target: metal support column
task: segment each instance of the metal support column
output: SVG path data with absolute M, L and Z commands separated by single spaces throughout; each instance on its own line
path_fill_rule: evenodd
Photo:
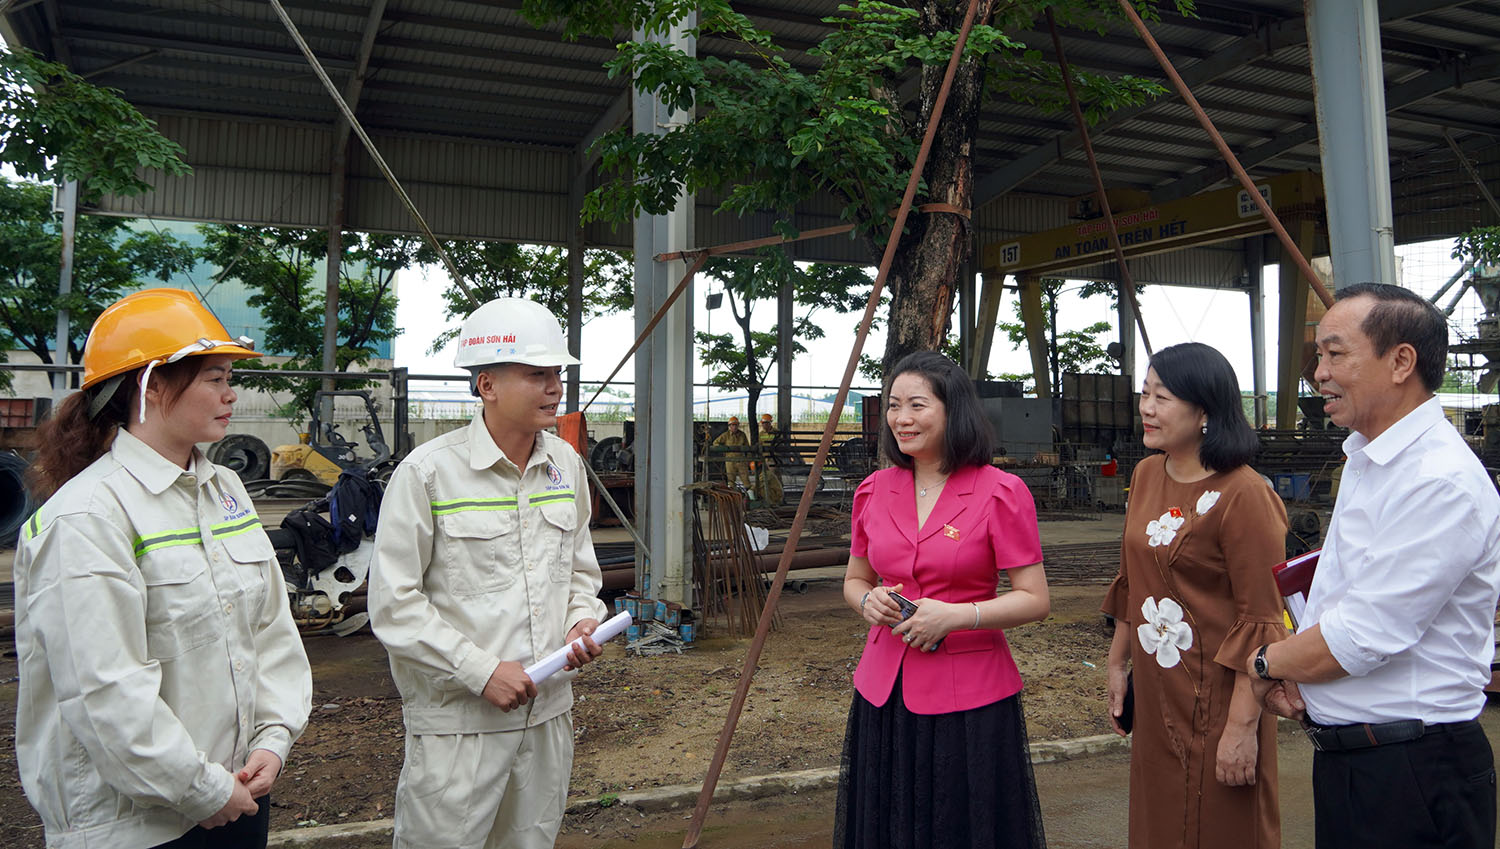
M 1138 386 L 1145 374 L 1137 374 L 1136 364 L 1137 322 L 1133 300 L 1124 293 L 1123 288 L 1132 284 L 1117 279 L 1117 300 L 1120 353 L 1120 374 L 1129 378 Z
M 1050 399 L 1053 394 L 1046 332 L 1047 318 L 1043 310 L 1040 278 L 1032 274 L 1023 274 L 1018 277 L 1022 318 L 1032 363 L 1037 399 Z
M 975 323 L 967 372 L 971 378 L 976 379 L 985 374 L 992 350 L 992 345 L 998 320 L 998 312 L 1003 298 L 1005 274 L 983 274 L 981 290 L 974 319 Z
M 978 256 L 978 248 L 971 240 L 970 259 L 965 261 L 960 267 L 957 289 L 959 312 L 958 333 L 959 337 L 960 367 L 968 374 L 975 377 L 983 373 L 972 368 L 973 354 L 972 338 L 974 333 L 975 305 L 975 278 L 973 257 Z
M 1305 5 L 1328 220 L 1334 288 L 1361 282 L 1396 283 L 1385 93 L 1379 25 L 1380 11 L 1377 0 L 1307 0 Z
M 72 287 L 76 237 L 76 228 L 79 185 L 76 181 L 67 181 L 60 189 L 60 199 L 62 210 L 62 239 L 59 274 L 58 305 L 63 304 Z M 60 305 L 57 312 L 54 365 L 69 365 L 70 313 L 65 307 Z M 68 392 L 68 373 L 64 371 L 52 372 L 53 402 L 54 410 Z
M 1286 257 L 1284 248 L 1279 263 L 1280 313 L 1276 427 L 1282 429 L 1295 429 L 1298 412 L 1297 401 L 1300 392 L 1301 376 L 1307 357 L 1305 347 L 1307 327 L 1308 301 L 1311 288 L 1291 259 Z M 1304 257 L 1311 256 L 1314 248 L 1315 230 L 1312 220 L 1303 219 L 1293 223 L 1288 230 Z
M 776 414 L 777 424 L 785 428 L 790 428 L 792 410 L 793 363 L 795 338 L 794 330 L 794 289 L 790 280 L 784 280 L 780 287 L 778 297 L 778 391 L 776 403 Z M 757 411 L 750 410 L 750 418 L 755 420 Z
M 336 354 L 338 347 L 339 305 L 341 266 L 343 251 L 342 232 L 345 224 L 346 208 L 347 160 L 348 140 L 347 133 L 341 134 L 342 141 L 333 154 L 330 171 L 329 216 L 328 221 L 323 344 L 321 370 L 330 373 L 337 370 Z M 329 425 L 333 420 L 334 405 L 332 396 L 325 396 L 319 412 L 322 422 Z M 338 389 L 335 380 L 326 376 L 322 381 L 322 388 L 326 391 Z
M 575 357 L 581 357 L 582 306 L 584 269 L 585 234 L 581 218 L 585 188 L 586 170 L 581 170 L 573 176 L 570 186 L 568 210 L 569 217 L 567 314 L 566 319 L 569 351 Z M 577 412 L 580 408 L 580 389 L 581 369 L 580 365 L 570 365 L 566 371 L 566 409 L 570 412 Z
M 692 426 L 692 308 L 694 297 L 691 285 L 635 355 L 636 433 L 636 505 L 653 559 L 637 556 L 637 587 L 649 577 L 651 595 L 691 606 L 691 566 L 690 495 L 682 489 L 691 479 L 693 441 Z M 636 327 L 638 335 L 688 269 L 684 261 L 656 262 L 655 255 L 683 250 L 693 245 L 694 196 L 683 194 L 674 210 L 661 216 L 639 216 L 634 223 L 634 252 L 636 272 Z M 692 119 L 690 113 L 672 111 L 651 92 L 635 89 L 632 116 L 634 133 L 664 134 Z M 696 26 L 696 13 L 662 36 L 635 33 L 636 40 L 661 42 L 694 56 L 697 43 L 687 32 Z
M 1266 428 L 1268 421 L 1268 401 L 1266 383 L 1265 354 L 1264 275 L 1264 241 L 1262 236 L 1253 236 L 1244 240 L 1244 249 L 1249 307 L 1252 355 L 1252 372 L 1254 423 L 1255 428 Z

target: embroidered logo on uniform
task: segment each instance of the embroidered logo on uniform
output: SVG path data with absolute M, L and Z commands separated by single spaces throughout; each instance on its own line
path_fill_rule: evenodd
M 549 462 L 546 469 L 547 476 L 554 486 L 562 484 L 562 476 L 560 471 L 556 466 Z
M 238 509 L 238 504 L 236 499 L 230 494 L 226 492 L 221 492 L 220 496 L 220 500 L 226 511 L 232 514 Z
M 942 530 L 945 536 L 956 541 L 960 539 L 960 534 L 959 529 L 949 524 L 944 524 Z

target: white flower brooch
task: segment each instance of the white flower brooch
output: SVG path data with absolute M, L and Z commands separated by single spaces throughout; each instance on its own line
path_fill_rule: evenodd
M 1216 504 L 1220 497 L 1221 493 L 1217 491 L 1205 491 L 1200 497 L 1197 502 L 1195 510 L 1196 514 L 1200 516 L 1206 513 Z
M 1148 596 L 1141 608 L 1145 622 L 1138 627 L 1138 637 L 1146 653 L 1153 654 L 1161 668 L 1171 668 L 1179 663 L 1182 651 L 1189 649 L 1193 643 L 1193 635 L 1191 627 L 1183 621 L 1183 610 L 1177 602 L 1167 596 L 1158 601 Z
M 1173 539 L 1185 520 L 1181 510 L 1173 508 L 1156 519 L 1149 522 L 1146 529 L 1148 535 L 1149 543 L 1152 547 L 1168 545 Z

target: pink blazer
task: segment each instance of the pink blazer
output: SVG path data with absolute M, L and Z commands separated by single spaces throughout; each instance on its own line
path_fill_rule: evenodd
M 875 472 L 859 485 L 853 501 L 851 554 L 866 557 L 885 585 L 903 584 L 902 594 L 911 599 L 932 598 L 955 603 L 980 602 L 997 597 L 998 571 L 1042 562 L 1034 502 L 1022 480 L 991 466 L 966 467 L 952 474 L 925 524 L 918 530 L 912 471 L 892 467 Z M 853 681 L 859 693 L 877 707 L 885 704 L 900 673 L 905 707 L 917 714 L 938 714 L 972 709 L 1007 698 L 1022 689 L 1021 679 L 1002 630 L 960 630 L 949 633 L 935 653 L 912 650 L 886 626 L 871 626 Z

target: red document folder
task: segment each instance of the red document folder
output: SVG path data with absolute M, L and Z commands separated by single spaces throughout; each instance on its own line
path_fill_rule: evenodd
M 1307 598 L 1321 550 L 1316 550 L 1282 562 L 1273 567 L 1273 572 L 1279 591 L 1283 596 L 1285 608 L 1295 630 L 1305 612 Z

